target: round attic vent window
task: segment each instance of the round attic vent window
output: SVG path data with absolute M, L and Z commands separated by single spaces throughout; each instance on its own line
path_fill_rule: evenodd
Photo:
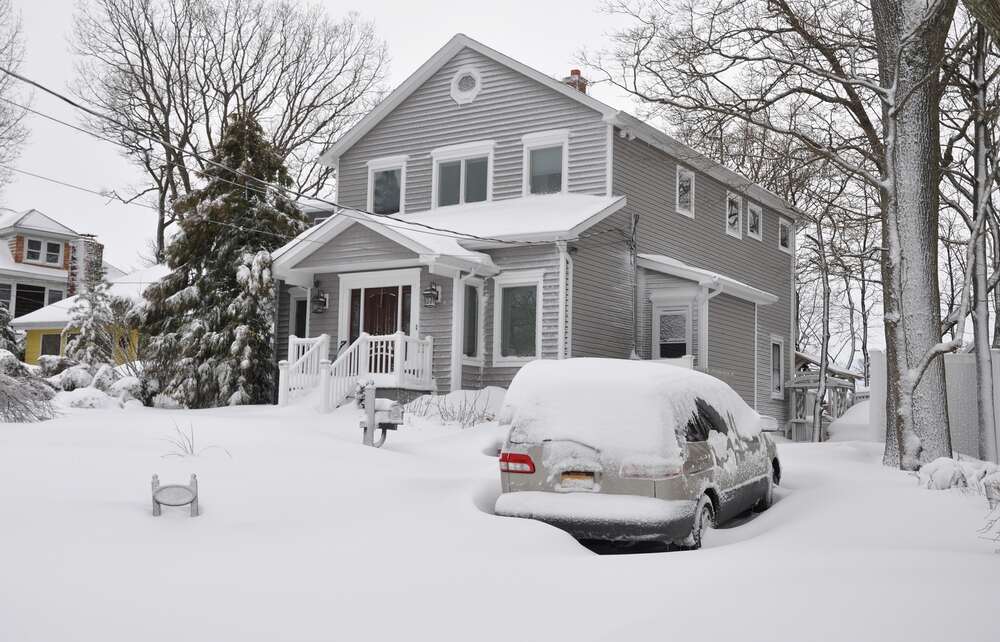
M 473 68 L 462 68 L 456 72 L 451 83 L 451 96 L 458 104 L 466 104 L 473 101 L 481 89 L 481 78 L 479 72 Z

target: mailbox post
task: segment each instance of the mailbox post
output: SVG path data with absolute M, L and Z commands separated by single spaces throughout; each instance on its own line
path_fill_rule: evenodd
M 365 413 L 365 418 L 360 422 L 363 433 L 363 444 L 367 446 L 380 447 L 384 444 L 389 430 L 396 430 L 403 421 L 403 408 L 400 403 L 386 399 L 376 399 L 376 388 L 372 382 L 364 385 L 358 396 Z M 380 431 L 377 439 L 376 430 Z

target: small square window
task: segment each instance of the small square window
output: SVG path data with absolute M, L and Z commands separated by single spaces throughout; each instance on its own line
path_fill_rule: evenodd
M 61 334 L 44 334 L 41 336 L 40 355 L 59 355 L 61 346 Z
M 401 185 L 402 169 L 393 169 L 373 171 L 372 211 L 376 214 L 394 214 L 400 212 L 401 200 Z
M 727 193 L 725 214 L 726 218 L 726 234 L 738 238 L 742 238 L 742 225 L 741 198 L 735 194 Z
M 530 185 L 530 194 L 542 194 L 557 193 L 562 191 L 563 177 L 563 146 L 530 149 L 529 157 Z
M 763 218 L 762 208 L 758 205 L 753 203 L 748 203 L 747 210 L 747 235 L 757 240 L 762 240 Z
M 693 172 L 678 165 L 676 176 L 676 201 L 675 206 L 677 213 L 694 218 L 694 194 L 695 176 Z
M 31 261 L 41 261 L 42 243 L 40 240 L 29 239 L 27 242 L 27 247 L 25 257 L 26 260 Z

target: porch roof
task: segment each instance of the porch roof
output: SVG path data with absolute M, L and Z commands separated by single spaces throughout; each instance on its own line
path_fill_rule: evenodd
M 638 262 L 641 267 L 665 274 L 692 281 L 744 300 L 763 305 L 772 304 L 778 301 L 778 297 L 772 294 L 718 273 L 688 265 L 676 259 L 662 255 L 639 253 Z

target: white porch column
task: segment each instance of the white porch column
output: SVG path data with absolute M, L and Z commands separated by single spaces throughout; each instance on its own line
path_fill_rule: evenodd
M 464 328 L 464 296 L 465 292 L 464 283 L 459 272 L 452 277 L 453 282 L 452 311 L 452 334 L 450 373 L 450 391 L 460 390 L 462 386 L 462 371 Z

